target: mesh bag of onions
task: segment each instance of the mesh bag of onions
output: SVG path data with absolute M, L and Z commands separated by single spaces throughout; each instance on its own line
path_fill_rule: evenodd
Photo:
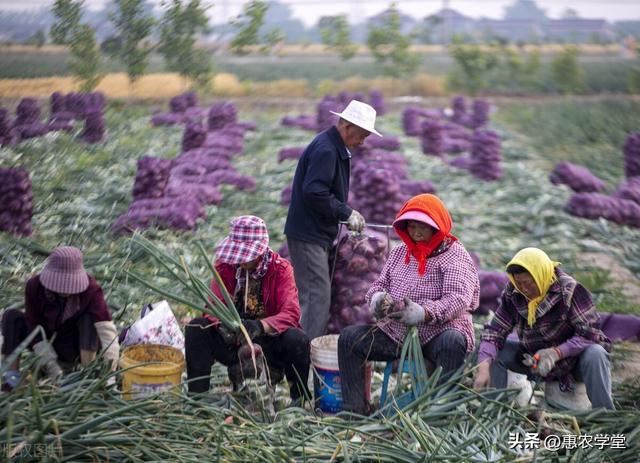
M 552 184 L 564 184 L 568 186 L 575 192 L 597 192 L 606 189 L 606 183 L 591 173 L 586 167 L 570 163 L 566 161 L 562 161 L 557 163 L 549 178 Z
M 28 171 L 23 168 L 0 168 L 0 203 L 2 207 L 0 211 L 0 230 L 6 231 L 18 235 L 27 236 L 32 233 L 31 223 L 33 208 L 32 201 L 33 197 L 32 192 L 32 186 Z
M 501 140 L 499 135 L 491 130 L 479 130 L 474 131 L 472 142 L 471 160 L 469 169 L 473 176 L 479 179 L 487 181 L 493 181 L 501 179 L 503 174 L 500 164 L 502 159 L 501 150 Z
M 81 137 L 86 143 L 97 143 L 103 140 L 105 131 L 104 115 L 101 109 L 97 109 L 94 107 L 90 107 L 85 113 L 85 125 Z
M 137 171 L 134 182 L 133 191 L 133 200 L 147 198 L 160 198 L 164 196 L 165 189 L 168 181 L 172 163 L 171 159 L 165 159 L 148 156 L 144 156 L 137 161 Z
M 474 313 L 482 315 L 486 315 L 493 311 L 497 310 L 502 292 L 509 281 L 507 274 L 505 272 L 497 271 L 486 271 L 480 270 L 478 273 L 480 284 L 480 297 L 479 306 Z
M 237 107 L 231 102 L 224 101 L 213 104 L 210 109 L 208 115 L 208 129 L 211 131 L 220 129 L 229 124 L 235 123 L 237 120 Z
M 373 321 L 372 313 L 364 298 L 370 286 L 376 279 L 384 266 L 388 253 L 387 239 L 384 235 L 368 232 L 361 234 L 347 233 L 338 239 L 334 274 L 332 284 L 332 291 L 330 317 L 327 328 L 327 333 L 339 333 L 345 326 L 370 323 Z
M 640 176 L 640 131 L 629 135 L 625 142 L 623 147 L 625 168 L 625 173 L 628 179 L 636 176 Z
M 13 126 L 13 122 L 9 116 L 9 114 L 7 110 L 3 108 L 0 108 L 0 146 L 10 146 L 14 144 L 17 139 L 17 133 Z
M 599 193 L 574 193 L 569 200 L 565 207 L 565 211 L 572 215 L 589 219 L 595 219 L 602 218 L 619 224 L 626 225 L 631 227 L 640 228 L 640 206 L 631 200 L 616 197 L 612 197 Z
M 616 197 L 633 201 L 639 205 L 640 205 L 640 176 L 632 177 L 627 180 L 619 185 L 614 195 Z

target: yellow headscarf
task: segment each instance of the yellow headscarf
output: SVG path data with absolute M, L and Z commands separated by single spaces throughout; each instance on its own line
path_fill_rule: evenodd
M 532 276 L 540 292 L 540 296 L 533 299 L 528 300 L 528 304 L 527 323 L 532 327 L 536 319 L 535 315 L 538 305 L 545 297 L 550 287 L 556 279 L 555 274 L 555 267 L 561 264 L 558 262 L 552 261 L 545 252 L 537 248 L 530 248 L 525 248 L 516 253 L 512 260 L 507 264 L 507 268 L 511 265 L 519 265 L 526 269 Z M 509 278 L 513 285 L 517 288 L 516 282 L 511 274 L 507 272 Z

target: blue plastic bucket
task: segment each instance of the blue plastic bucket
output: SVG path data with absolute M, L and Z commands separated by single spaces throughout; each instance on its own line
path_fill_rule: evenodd
M 342 402 L 341 383 L 338 360 L 337 343 L 339 335 L 335 334 L 316 338 L 311 341 L 311 362 L 313 366 L 314 374 L 314 396 L 316 400 L 316 406 L 325 413 L 333 414 L 342 411 Z M 365 371 L 365 398 L 370 401 L 371 383 L 371 366 L 369 363 Z

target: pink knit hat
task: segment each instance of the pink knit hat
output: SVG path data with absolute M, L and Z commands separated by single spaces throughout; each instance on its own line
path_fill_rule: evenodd
M 401 226 L 403 222 L 409 220 L 413 220 L 421 222 L 426 224 L 432 227 L 437 230 L 439 230 L 439 228 L 433 219 L 423 212 L 411 210 L 404 213 L 399 217 L 394 220 L 393 225 L 395 227 Z
M 83 254 L 78 248 L 67 246 L 62 246 L 55 249 L 50 255 L 44 268 L 39 276 L 40 281 L 45 288 L 56 293 L 71 294 L 78 294 L 83 292 L 89 287 L 89 278 L 83 266 Z

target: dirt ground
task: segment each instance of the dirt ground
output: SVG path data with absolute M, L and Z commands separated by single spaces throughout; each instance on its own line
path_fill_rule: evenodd
M 612 371 L 612 378 L 614 382 L 621 382 L 628 379 L 640 376 L 640 343 L 635 342 L 633 343 L 629 342 L 622 345 L 616 345 L 620 350 L 624 349 L 624 352 L 622 356 L 617 356 L 614 350 L 614 357 L 616 357 Z M 615 345 L 613 349 L 617 349 Z

